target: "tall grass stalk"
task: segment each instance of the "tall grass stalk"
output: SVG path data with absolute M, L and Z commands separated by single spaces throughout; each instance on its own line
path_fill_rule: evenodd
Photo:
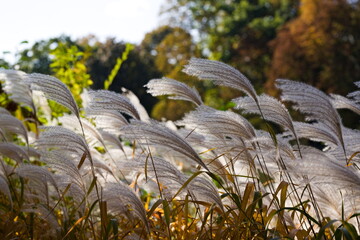
M 237 89 L 248 95 L 233 100 L 236 105 L 235 109 L 221 111 L 205 106 L 197 90 L 175 80 L 166 78 L 151 80 L 146 86 L 153 96 L 167 95 L 172 99 L 192 102 L 197 108 L 175 123 L 158 122 L 147 117 L 135 96 L 102 90 L 89 92 L 89 99 L 83 117 L 68 87 L 54 77 L 37 74 L 28 74 L 11 70 L 0 70 L 0 80 L 5 83 L 5 91 L 12 99 L 33 113 L 32 119 L 17 120 L 5 109 L 0 109 L 0 237 L 6 239 L 20 238 L 25 239 L 209 239 L 359 239 L 360 174 L 358 166 L 360 159 L 360 131 L 343 127 L 338 109 L 347 108 L 359 115 L 360 91 L 355 90 L 346 97 L 326 94 L 308 85 L 288 80 L 277 80 L 278 87 L 282 90 L 281 101 L 264 94 L 258 95 L 248 79 L 237 70 L 223 63 L 193 58 L 183 71 L 202 80 L 212 80 L 215 84 Z M 43 107 L 32 99 L 39 91 L 48 99 L 56 101 L 70 110 L 72 117 L 57 119 L 63 126 L 40 126 L 39 115 Z M 305 116 L 305 122 L 294 121 L 282 101 L 291 101 L 293 107 Z M 242 114 L 257 114 L 264 124 L 264 128 L 253 126 Z M 28 128 L 30 122 L 35 122 L 36 128 Z M 311 142 L 318 142 L 320 147 L 314 147 Z M 17 90 L 12 87 L 15 83 L 21 87 Z M 273 124 L 280 128 L 273 129 Z

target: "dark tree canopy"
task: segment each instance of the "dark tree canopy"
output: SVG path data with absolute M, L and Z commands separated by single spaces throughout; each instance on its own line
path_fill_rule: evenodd
M 120 92 L 122 87 L 126 88 L 134 92 L 139 98 L 144 107 L 149 111 L 155 103 L 156 99 L 147 94 L 146 90 L 143 86 L 151 79 L 160 77 L 161 73 L 151 64 L 153 61 L 149 55 L 141 55 L 141 50 L 139 47 L 135 47 L 130 53 L 127 60 L 122 65 L 112 84 L 109 89 L 113 91 Z M 109 39 L 104 43 L 98 43 L 94 48 L 92 56 L 88 60 L 87 66 L 88 66 L 91 77 L 94 83 L 92 88 L 97 89 L 102 89 L 105 81 L 116 63 L 116 59 L 121 56 L 127 45 L 123 42 L 116 42 L 115 39 Z
M 271 0 L 265 1 L 257 0 L 253 1 L 247 0 L 222 0 L 218 1 L 206 0 L 174 0 L 169 3 L 170 9 L 176 14 L 184 18 L 186 23 L 185 26 L 192 29 L 196 29 L 199 33 L 202 47 L 204 52 L 209 54 L 210 58 L 228 63 L 239 69 L 253 81 L 257 87 L 261 87 L 266 80 L 265 71 L 269 64 L 271 57 L 271 50 L 268 43 L 275 38 L 277 29 L 290 19 L 294 18 L 297 12 L 298 0 Z
M 199 55 L 198 49 L 189 33 L 183 29 L 179 27 L 162 26 L 147 34 L 146 35 L 140 46 L 142 50 L 142 54 L 141 55 L 148 59 L 152 59 L 152 63 L 161 74 L 161 77 L 166 77 L 175 79 L 187 83 L 200 89 L 203 89 L 202 83 L 197 81 L 193 78 L 186 75 L 182 72 L 183 67 L 191 57 L 195 57 Z M 176 120 L 182 117 L 185 113 L 193 108 L 192 104 L 169 100 L 165 97 L 161 97 L 159 102 L 157 103 L 152 111 L 152 116 L 157 119 L 165 118 L 171 120 Z
M 351 4 L 345 0 L 336 0 L 332 1 L 324 0 L 303 0 L 300 9 L 299 17 L 288 23 L 280 30 L 276 38 L 272 43 L 274 52 L 269 73 L 269 80 L 267 86 L 271 91 L 273 88 L 273 81 L 277 78 L 286 78 L 303 81 L 319 88 L 327 92 L 333 92 L 345 94 L 354 89 L 353 82 L 360 79 L 360 4 Z

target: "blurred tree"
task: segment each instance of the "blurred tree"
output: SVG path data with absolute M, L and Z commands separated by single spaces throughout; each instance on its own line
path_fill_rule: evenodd
M 10 100 L 4 91 L 3 91 L 2 87 L 2 83 L 0 80 L 0 106 L 6 108 L 11 111 L 15 111 L 13 110 L 16 109 L 16 104 Z M 10 64 L 6 61 L 5 60 L 0 58 L 0 68 L 8 69 L 10 68 Z
M 127 60 L 129 53 L 134 49 L 134 45 L 127 43 L 125 49 L 120 57 L 117 58 L 116 63 L 108 77 L 105 81 L 104 84 L 104 89 L 107 90 L 108 90 L 114 79 L 118 73 L 120 69 L 123 62 Z
M 141 50 L 139 46 L 135 46 L 133 50 L 129 52 L 127 59 L 122 64 L 118 73 L 114 78 L 109 90 L 120 92 L 122 87 L 129 89 L 137 95 L 144 106 L 149 112 L 157 100 L 150 95 L 146 93 L 146 89 L 143 87 L 151 78 L 157 78 L 161 76 L 160 72 L 151 64 L 155 61 L 148 55 L 141 54 Z M 126 48 L 126 44 L 123 42 L 116 42 L 115 39 L 107 39 L 104 43 L 96 42 L 93 46 L 93 54 L 88 59 L 86 64 L 88 67 L 89 73 L 94 83 L 92 88 L 97 89 L 102 89 L 106 80 L 110 74 L 116 63 L 118 58 L 121 57 Z M 88 40 L 82 39 L 80 44 L 85 45 Z
M 244 73 L 254 84 L 259 89 L 267 79 L 265 73 L 270 63 L 271 55 L 271 50 L 268 43 L 275 38 L 277 29 L 289 20 L 297 16 L 298 0 L 221 0 L 217 1 L 209 0 L 170 0 L 168 8 L 173 17 L 179 18 L 183 20 L 185 28 L 190 29 L 197 30 L 200 39 L 203 52 L 208 55 L 212 59 L 221 61 L 230 64 Z
M 199 56 L 199 52 L 197 47 L 194 43 L 191 35 L 183 29 L 178 27 L 162 26 L 145 35 L 144 39 L 141 44 L 141 55 L 148 59 L 155 65 L 157 70 L 162 73 L 162 76 L 178 80 L 186 83 L 189 85 L 197 87 L 200 91 L 204 89 L 202 82 L 196 81 L 191 77 L 182 73 L 183 66 L 186 64 L 191 57 Z M 182 117 L 187 112 L 194 107 L 190 104 L 179 101 L 170 100 L 165 97 L 159 97 L 160 101 L 156 104 L 151 113 L 152 117 L 158 119 L 165 118 L 169 120 L 176 120 Z
M 335 92 L 341 94 L 346 94 L 355 88 L 352 82 L 360 80 L 360 5 L 359 1 L 336 0 L 331 1 L 325 0 L 302 0 L 300 6 L 300 13 L 298 17 L 284 26 L 279 32 L 277 37 L 272 43 L 274 51 L 267 87 L 269 91 L 274 92 L 274 80 L 277 78 L 288 78 L 305 82 L 310 84 L 326 92 Z
M 15 65 L 19 66 L 19 70 L 30 73 L 34 72 L 46 74 L 52 74 L 50 67 L 51 62 L 50 53 L 57 47 L 59 42 L 68 46 L 74 45 L 76 44 L 70 37 L 65 35 L 61 35 L 60 37 L 52 38 L 45 40 L 41 40 L 36 42 L 29 48 L 23 50 L 18 53 L 19 58 Z
M 9 69 L 10 65 L 7 61 L 1 58 L 0 59 L 0 68 Z
M 90 54 L 89 52 L 84 52 L 80 51 L 76 45 L 69 46 L 61 42 L 59 42 L 56 47 L 51 53 L 52 58 L 50 66 L 52 73 L 56 77 L 68 86 L 78 105 L 80 107 L 82 106 L 82 102 L 80 94 L 82 93 L 84 88 L 87 88 L 92 85 L 92 81 L 89 74 L 87 72 L 87 68 L 85 64 Z M 61 107 L 57 104 L 51 101 L 52 113 L 56 117 L 64 112 L 65 108 Z

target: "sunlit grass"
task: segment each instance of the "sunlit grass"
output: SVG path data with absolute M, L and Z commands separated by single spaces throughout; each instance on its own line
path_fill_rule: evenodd
M 146 85 L 153 95 L 169 95 L 173 98 L 192 102 L 198 107 L 176 123 L 151 121 L 133 100 L 122 95 L 106 91 L 90 91 L 84 109 L 79 109 L 68 88 L 56 78 L 38 74 L 26 74 L 16 71 L 0 70 L 0 80 L 9 86 L 21 85 L 21 89 L 6 88 L 7 94 L 34 113 L 33 117 L 19 121 L 4 109 L 0 109 L 0 235 L 2 239 L 280 239 L 357 239 L 359 228 L 358 216 L 359 212 L 360 178 L 358 165 L 360 133 L 356 130 L 345 128 L 335 107 L 359 111 L 359 92 L 354 91 L 349 98 L 329 96 L 310 86 L 287 80 L 278 80 L 278 86 L 282 91 L 282 100 L 293 102 L 293 106 L 306 116 L 306 123 L 294 121 L 281 101 L 266 95 L 257 95 L 249 80 L 235 69 L 219 62 L 197 59 L 192 59 L 184 72 L 204 80 L 212 80 L 216 84 L 236 88 L 249 96 L 233 99 L 237 110 L 221 111 L 205 106 L 196 90 L 174 80 L 166 79 L 153 80 Z M 45 116 L 46 101 L 33 101 L 39 98 L 37 91 L 68 108 L 73 114 L 58 119 L 60 126 L 50 122 L 51 116 Z M 241 113 L 258 115 L 264 129 L 257 129 Z M 49 126 L 39 126 L 39 118 L 48 118 Z M 321 142 L 321 148 L 314 148 L 312 142 Z

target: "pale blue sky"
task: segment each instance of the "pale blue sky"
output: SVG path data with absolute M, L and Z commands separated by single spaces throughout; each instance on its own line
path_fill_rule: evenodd
M 97 35 L 101 41 L 109 37 L 116 37 L 116 39 L 135 43 L 139 43 L 147 32 L 151 31 L 161 24 L 159 15 L 160 7 L 167 0 L 60 0 L 0 0 L 0 20 L 1 24 L 0 45 L 0 56 L 10 60 L 15 52 L 26 45 L 21 46 L 20 42 L 25 40 L 29 41 L 28 46 L 37 40 L 46 39 L 64 34 L 72 36 L 74 38 L 85 36 L 91 34 Z M 4 51 L 10 51 L 12 54 L 3 54 Z

